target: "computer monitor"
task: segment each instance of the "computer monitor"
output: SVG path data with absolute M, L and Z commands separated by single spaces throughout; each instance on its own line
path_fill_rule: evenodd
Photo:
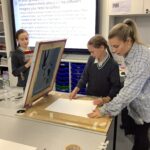
M 59 66 L 64 49 L 66 43 L 66 39 L 62 39 L 64 40 L 60 40 L 41 42 L 37 42 L 35 48 L 32 60 L 32 64 L 31 66 L 29 75 L 25 91 L 24 98 L 24 107 L 26 107 L 31 106 L 33 102 L 34 102 L 51 91 L 53 88 L 53 84 L 54 86 L 55 79 Z

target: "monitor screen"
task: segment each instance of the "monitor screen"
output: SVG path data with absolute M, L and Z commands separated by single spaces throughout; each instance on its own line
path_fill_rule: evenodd
M 65 38 L 64 40 L 60 40 L 43 42 L 37 42 L 36 45 L 32 60 L 32 64 L 31 66 L 29 75 L 27 83 L 25 90 L 24 98 L 25 102 L 25 107 L 32 104 L 34 101 L 50 92 L 53 88 L 54 83 L 57 71 L 59 66 L 66 42 Z
M 16 31 L 21 28 L 22 28 L 28 31 L 30 40 L 29 44 L 30 48 L 35 46 L 36 41 L 47 40 L 51 40 L 64 38 L 67 39 L 66 48 L 71 49 L 87 49 L 87 42 L 91 37 L 95 35 L 96 31 L 96 24 L 97 0 L 12 0 L 11 5 L 12 5 L 15 30 Z

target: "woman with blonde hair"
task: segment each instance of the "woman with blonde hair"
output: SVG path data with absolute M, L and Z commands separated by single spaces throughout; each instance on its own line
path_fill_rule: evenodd
M 133 125 L 134 143 L 132 150 L 149 150 L 150 146 L 150 140 L 148 135 L 150 127 L 150 50 L 140 42 L 137 31 L 136 23 L 132 19 L 127 19 L 122 23 L 116 25 L 110 30 L 108 38 L 109 39 L 109 43 L 112 49 L 112 52 L 124 57 L 126 66 L 127 66 L 127 71 L 126 78 L 124 82 L 124 86 L 116 97 L 114 97 L 112 101 L 104 105 L 100 108 L 97 108 L 91 113 L 87 115 L 92 118 L 99 117 L 105 115 L 114 116 L 118 115 L 121 110 L 127 106 L 129 114 L 133 121 Z

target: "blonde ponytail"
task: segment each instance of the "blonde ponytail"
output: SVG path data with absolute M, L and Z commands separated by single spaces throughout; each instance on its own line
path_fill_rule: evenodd
M 143 43 L 139 40 L 139 35 L 137 30 L 137 26 L 135 22 L 131 19 L 126 19 L 122 22 L 124 23 L 119 23 L 113 27 L 112 28 L 109 33 L 108 39 L 110 39 L 114 37 L 118 37 L 120 40 L 127 41 L 128 38 L 131 38 L 133 42 L 135 42 L 139 44 Z

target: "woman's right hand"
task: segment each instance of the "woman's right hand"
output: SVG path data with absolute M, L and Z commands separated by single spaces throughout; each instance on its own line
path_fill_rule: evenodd
M 111 98 L 108 96 L 104 97 L 102 97 L 98 99 L 94 100 L 93 101 L 94 106 L 95 105 L 102 106 L 102 105 L 111 101 Z
M 80 89 L 77 87 L 75 87 L 73 91 L 70 93 L 69 98 L 69 99 L 73 99 L 77 96 L 76 95 Z
M 101 98 L 99 99 L 93 100 L 93 104 L 96 105 L 100 106 L 104 104 L 103 99 Z

